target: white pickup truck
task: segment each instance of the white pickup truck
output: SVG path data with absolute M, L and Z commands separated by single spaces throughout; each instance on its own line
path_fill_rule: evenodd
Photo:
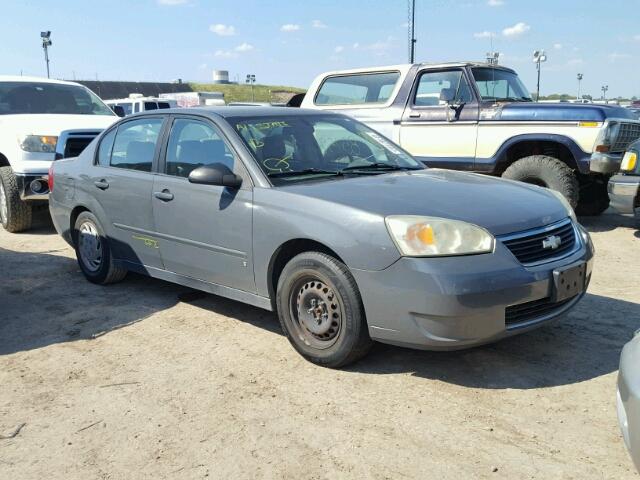
M 51 162 L 57 159 L 76 156 L 105 128 L 119 118 L 95 94 L 85 87 L 76 83 L 33 77 L 11 76 L 0 76 L 0 223 L 8 232 L 19 232 L 30 228 L 33 208 L 39 205 L 46 205 L 49 191 L 48 172 Z
M 506 67 L 473 62 L 452 63 L 400 65 L 328 72 L 320 75 L 314 80 L 301 103 L 300 107 L 337 111 L 356 118 L 395 141 L 415 157 L 430 166 L 479 172 L 527 182 L 561 191 L 580 215 L 593 215 L 601 213 L 608 207 L 607 181 L 618 169 L 627 146 L 640 137 L 640 123 L 628 109 L 607 105 L 533 102 L 527 90 L 514 71 Z

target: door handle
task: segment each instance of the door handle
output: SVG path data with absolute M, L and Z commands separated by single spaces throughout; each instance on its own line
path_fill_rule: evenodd
M 154 192 L 154 196 L 159 199 L 165 202 L 167 202 L 173 200 L 174 196 L 168 189 L 165 189 L 159 192 Z
M 410 113 L 409 116 L 411 118 L 420 118 L 421 114 L 419 113 Z
M 93 184 L 98 188 L 102 190 L 107 190 L 105 189 L 109 188 L 109 184 L 106 180 L 102 179 L 98 181 L 93 182 L 95 183 Z

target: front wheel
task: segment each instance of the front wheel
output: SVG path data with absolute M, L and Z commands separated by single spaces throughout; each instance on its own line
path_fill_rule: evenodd
M 15 233 L 29 229 L 32 223 L 32 209 L 31 205 L 20 198 L 20 194 L 17 179 L 11 167 L 0 167 L 0 222 L 5 230 L 12 233 Z
M 332 368 L 339 368 L 354 362 L 367 354 L 373 342 L 369 337 L 362 301 L 355 280 L 345 265 L 329 255 L 317 252 L 307 252 L 298 255 L 289 261 L 280 275 L 277 288 L 276 301 L 279 318 L 283 331 L 295 349 L 306 359 L 321 366 Z
M 608 178 L 603 176 L 594 178 L 588 177 L 582 179 L 580 189 L 580 195 L 579 202 L 576 209 L 576 214 L 582 216 L 596 216 L 602 214 L 609 206 L 610 200 L 608 194 L 607 186 Z
M 571 168 L 560 160 L 552 157 L 541 155 L 533 155 L 516 161 L 507 168 L 502 175 L 502 177 L 536 185 L 544 187 L 560 192 L 568 201 L 574 209 L 578 206 L 579 192 L 579 184 L 577 176 Z
M 98 284 L 106 284 L 118 282 L 126 276 L 127 270 L 120 267 L 115 266 L 108 240 L 96 217 L 91 213 L 86 211 L 79 214 L 75 222 L 74 237 L 74 242 L 76 253 L 78 263 L 84 275 L 90 282 Z

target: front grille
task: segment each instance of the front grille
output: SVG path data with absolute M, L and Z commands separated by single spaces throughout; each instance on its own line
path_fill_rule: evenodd
M 83 132 L 72 132 L 67 135 L 63 151 L 63 158 L 75 157 L 79 156 L 82 152 L 100 132 L 100 131 L 91 132 L 85 131 Z
M 622 153 L 626 151 L 628 146 L 640 137 L 640 124 L 634 123 L 621 123 L 618 134 L 611 147 L 611 153 Z
M 520 262 L 526 265 L 534 264 L 562 257 L 567 255 L 573 252 L 576 246 L 576 231 L 571 221 L 568 219 L 555 225 L 518 234 L 509 235 L 501 238 L 502 242 Z M 552 243 L 557 238 L 561 239 L 556 248 L 545 247 L 545 243 Z
M 553 303 L 549 297 L 541 299 L 517 305 L 510 306 L 505 309 L 505 326 L 515 328 L 520 324 L 534 320 L 543 318 L 558 311 L 577 297 L 570 298 L 559 302 Z

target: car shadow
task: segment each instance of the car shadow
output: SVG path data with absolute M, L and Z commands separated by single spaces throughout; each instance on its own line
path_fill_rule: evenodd
M 624 344 L 632 338 L 634 331 L 640 328 L 640 305 L 599 295 L 587 294 L 568 315 L 545 327 L 492 344 L 461 351 L 445 352 L 419 351 L 384 345 L 377 345 L 369 356 L 349 369 L 358 372 L 372 374 L 386 374 L 409 373 L 418 377 L 433 379 L 468 387 L 491 389 L 526 389 L 565 385 L 584 381 L 614 372 L 618 367 L 620 353 Z
M 633 216 L 614 213 L 606 213 L 599 216 L 584 216 L 578 217 L 578 221 L 590 232 L 608 232 L 620 228 L 637 229 L 638 225 L 637 221 Z

